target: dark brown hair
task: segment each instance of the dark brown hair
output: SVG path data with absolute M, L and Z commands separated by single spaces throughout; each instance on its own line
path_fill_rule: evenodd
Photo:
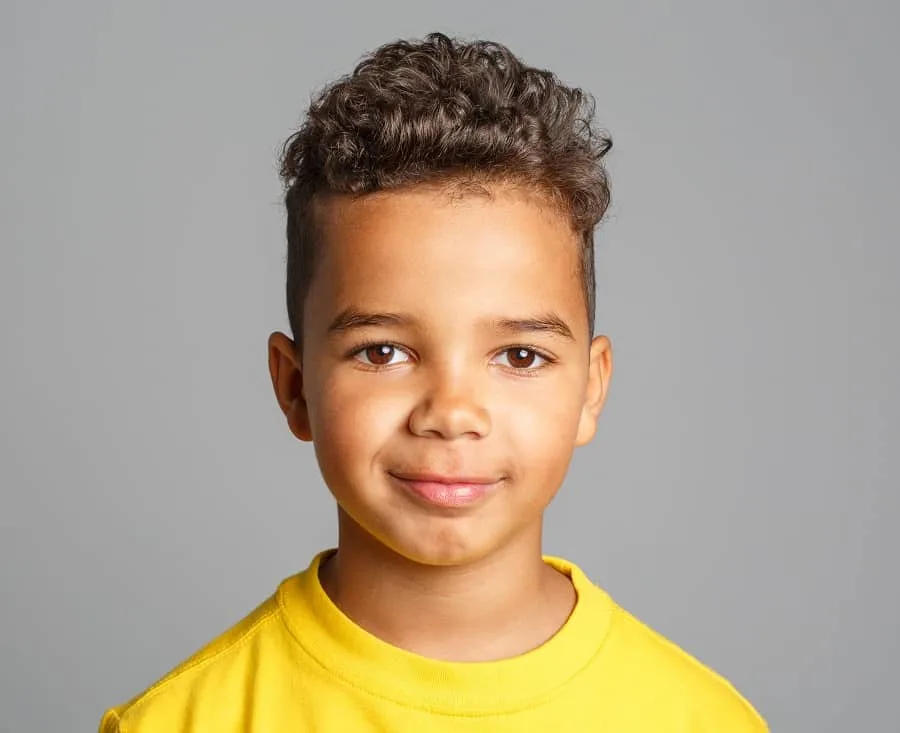
M 551 72 L 526 66 L 506 46 L 486 41 L 465 42 L 435 33 L 420 41 L 401 40 L 382 46 L 364 58 L 352 73 L 329 85 L 312 102 L 301 127 L 285 142 L 279 171 L 286 188 L 287 230 L 287 304 L 291 330 L 300 349 L 303 307 L 313 275 L 319 245 L 313 215 L 314 203 L 329 194 L 361 195 L 425 183 L 487 191 L 485 184 L 508 184 L 537 191 L 565 213 L 579 237 L 583 288 L 591 334 L 594 326 L 595 293 L 593 232 L 609 206 L 610 190 L 602 160 L 613 144 L 609 137 L 593 128 L 594 99 L 584 91 L 566 86 Z

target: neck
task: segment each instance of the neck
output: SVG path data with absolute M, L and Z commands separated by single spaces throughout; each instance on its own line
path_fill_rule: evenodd
M 451 661 L 487 661 L 517 656 L 543 644 L 562 627 L 574 607 L 575 593 L 570 580 L 542 561 L 540 526 L 528 536 L 517 538 L 486 558 L 456 566 L 431 566 L 411 561 L 379 543 L 341 511 L 339 549 L 320 569 L 320 579 L 325 592 L 344 614 L 362 628 L 388 643 L 426 657 Z

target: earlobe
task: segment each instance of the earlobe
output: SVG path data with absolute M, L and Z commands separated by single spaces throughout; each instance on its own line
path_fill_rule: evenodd
M 302 370 L 296 355 L 294 342 L 283 333 L 275 332 L 268 339 L 268 358 L 269 370 L 275 396 L 292 432 L 300 441 L 312 441 L 307 405 L 304 395 Z
M 604 336 L 599 336 L 594 338 L 591 344 L 585 395 L 576 438 L 576 446 L 584 446 L 592 440 L 596 432 L 597 422 L 604 406 L 612 373 L 612 347 L 608 338 Z

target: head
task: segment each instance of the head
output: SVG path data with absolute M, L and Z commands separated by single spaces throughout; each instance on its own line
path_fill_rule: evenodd
M 278 333 L 270 338 L 269 363 L 276 394 L 295 436 L 314 445 L 323 476 L 338 503 L 342 541 L 370 541 L 418 563 L 441 565 L 465 563 L 516 544 L 539 543 L 542 513 L 562 483 L 574 448 L 592 439 L 611 375 L 611 350 L 606 337 L 594 337 L 594 230 L 609 204 L 609 187 L 602 161 L 612 142 L 594 130 L 592 100 L 580 90 L 564 86 L 552 73 L 526 66 L 502 45 L 485 42 L 462 43 L 436 33 L 421 42 L 402 41 L 382 46 L 314 100 L 300 129 L 284 145 L 281 172 L 287 190 L 287 305 L 293 339 Z

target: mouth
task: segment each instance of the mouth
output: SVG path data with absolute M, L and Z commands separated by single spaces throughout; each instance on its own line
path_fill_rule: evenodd
M 420 500 L 424 500 L 429 505 L 445 508 L 459 508 L 468 506 L 476 503 L 487 495 L 505 479 L 501 477 L 471 476 L 452 476 L 428 473 L 390 473 L 391 478 Z

